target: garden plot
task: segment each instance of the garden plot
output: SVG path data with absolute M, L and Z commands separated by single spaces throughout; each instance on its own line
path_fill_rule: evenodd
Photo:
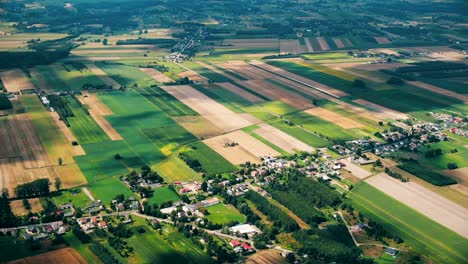
M 230 162 L 236 165 L 242 164 L 248 161 L 254 163 L 261 163 L 260 157 L 267 156 L 279 156 L 280 153 L 248 134 L 239 130 L 237 131 L 204 140 L 205 145 L 206 144 Z

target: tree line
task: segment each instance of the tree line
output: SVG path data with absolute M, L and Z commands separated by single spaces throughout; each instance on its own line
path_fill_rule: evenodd
M 25 198 L 43 196 L 47 196 L 50 192 L 50 183 L 49 179 L 45 178 L 43 179 L 38 179 L 31 182 L 18 185 L 15 189 L 15 193 L 18 199 L 19 198 Z

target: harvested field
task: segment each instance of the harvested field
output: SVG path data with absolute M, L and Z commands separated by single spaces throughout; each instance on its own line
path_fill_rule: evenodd
M 259 48 L 257 49 L 263 48 L 261 49 L 268 48 L 278 48 L 279 46 L 279 40 L 275 38 L 273 39 L 266 38 L 262 39 L 226 39 L 223 41 L 223 45 L 226 45 L 226 48 Z
M 198 61 L 200 62 L 195 62 L 199 65 L 213 72 L 223 76 L 236 82 L 241 81 L 240 79 L 235 76 L 228 74 L 211 65 L 204 62 Z
M 317 41 L 318 41 L 320 46 L 322 50 L 330 50 L 330 47 L 327 42 L 325 38 L 323 37 L 317 37 Z
M 76 137 L 71 133 L 70 129 L 66 126 L 64 122 L 61 121 L 59 116 L 54 112 L 48 112 L 48 113 L 53 121 L 54 119 L 55 124 L 66 138 L 68 142 L 72 142 L 77 141 Z M 81 145 L 76 145 L 78 146 L 72 146 L 74 151 L 75 156 L 85 155 L 86 154 L 84 150 Z
M 250 64 L 283 77 L 302 84 L 317 90 L 334 97 L 340 97 L 348 95 L 347 93 L 341 91 L 322 84 L 317 82 L 295 74 L 265 63 L 257 60 L 252 60 Z
M 102 80 L 106 85 L 111 86 L 112 86 L 113 89 L 118 89 L 122 86 L 110 77 L 103 71 L 94 64 L 87 63 L 89 64 L 85 64 L 85 65 L 88 69 L 92 71 L 93 75 L 94 74 Z
M 386 63 L 374 64 L 370 64 L 364 63 L 366 64 L 362 64 L 355 67 L 356 69 L 370 71 L 377 71 L 383 69 L 393 69 L 395 68 L 408 66 L 408 64 L 398 63 Z
M 87 57 L 75 56 L 72 56 L 62 59 L 63 62 L 82 61 L 108 61 L 121 60 L 121 57 L 115 56 L 91 56 Z
M 216 85 L 220 87 L 230 91 L 236 94 L 249 101 L 250 102 L 255 103 L 264 101 L 264 100 L 253 94 L 246 91 L 231 83 L 217 83 Z
M 313 148 L 306 144 L 278 129 L 267 124 L 263 123 L 257 126 L 261 127 L 253 131 L 253 132 L 272 143 L 282 149 L 290 153 L 294 153 L 296 151 L 305 151 L 310 152 L 314 150 Z
M 14 69 L 12 70 L 11 70 L 0 72 L 0 77 L 7 91 L 13 93 L 17 92 L 21 92 L 21 90 L 34 89 L 34 85 L 32 84 L 30 80 L 24 72 L 20 69 Z
M 301 110 L 310 108 L 314 106 L 310 101 L 299 95 L 288 91 L 265 81 L 261 80 L 251 80 L 247 81 L 243 81 L 238 83 L 248 88 L 273 100 L 278 100 L 290 105 L 296 108 Z
M 422 82 L 418 81 L 409 81 L 408 83 L 414 86 L 431 91 L 432 92 L 457 99 L 464 101 L 465 103 L 468 102 L 468 96 L 453 92 L 436 86 Z
M 152 68 L 138 68 L 142 71 L 147 74 L 151 77 L 157 81 L 161 83 L 174 82 L 172 79 L 160 72 Z
M 280 53 L 291 54 L 297 54 L 302 53 L 304 52 L 301 47 L 299 41 L 295 39 L 280 39 Z
M 463 167 L 465 168 L 460 168 L 453 170 L 446 170 L 443 172 L 451 176 L 457 180 L 459 184 L 464 186 L 467 187 L 468 187 L 468 167 Z
M 313 115 L 330 122 L 340 126 L 346 129 L 359 128 L 365 127 L 364 126 L 364 125 L 354 120 L 331 111 L 323 108 L 321 107 L 315 107 L 304 111 L 307 113 Z
M 281 154 L 243 131 L 238 130 L 238 131 L 233 132 L 208 139 L 203 142 L 217 152 L 227 160 L 233 164 L 236 165 L 242 164 L 248 161 L 255 163 L 261 163 L 260 157 L 265 156 L 278 156 Z M 231 147 L 226 145 L 231 143 L 238 144 Z
M 339 161 L 346 165 L 346 166 L 344 169 L 351 172 L 351 174 L 359 178 L 359 179 L 363 179 L 372 175 L 372 173 L 366 170 L 351 162 L 346 159 L 343 159 Z
M 179 86 L 162 86 L 161 88 L 173 96 L 217 126 L 226 132 L 228 132 L 248 126 L 252 124 L 250 121 L 238 114 L 233 112 L 224 106 L 188 85 L 183 85 Z
M 193 134 L 200 138 L 207 138 L 219 135 L 224 133 L 224 131 L 202 116 L 178 116 L 172 118 L 183 127 Z
M 28 214 L 29 212 L 36 213 L 42 210 L 43 208 L 42 206 L 39 198 L 32 198 L 28 200 L 31 206 L 31 210 L 27 210 L 25 209 L 23 204 L 23 200 L 14 200 L 10 202 L 10 205 L 13 213 L 17 216 L 23 216 Z
M 71 264 L 86 264 L 87 262 L 77 251 L 72 248 L 65 248 L 56 250 L 46 253 L 9 262 L 7 264 L 60 264 L 64 263 Z
M 122 140 L 122 137 L 112 126 L 105 118 L 104 116 L 112 114 L 112 111 L 104 104 L 99 99 L 96 94 L 91 93 L 87 92 L 83 92 L 83 96 L 80 96 L 79 98 L 81 102 L 89 107 L 88 110 L 90 114 L 102 130 L 108 135 L 111 140 Z
M 379 44 L 387 44 L 392 43 L 385 37 L 374 37 L 375 41 Z
M 418 211 L 423 214 L 442 225 L 450 229 L 468 239 L 468 225 L 465 224 L 468 222 L 468 209 L 465 208 L 415 183 L 411 182 L 404 183 L 391 177 L 384 173 L 379 174 L 367 179 L 366 182 L 385 193 Z
M 362 99 L 358 99 L 353 101 L 364 106 L 368 107 L 377 112 L 375 115 L 380 118 L 385 119 L 389 118 L 390 119 L 407 119 L 408 115 L 379 105 L 373 103 Z
M 342 41 L 341 39 L 337 38 L 333 38 L 333 42 L 334 41 L 336 46 L 338 47 L 336 48 L 344 48 L 345 46 Z
M 309 38 L 304 38 L 305 44 L 306 42 L 307 52 L 310 53 L 314 52 L 314 50 L 311 43 Z
M 178 74 L 178 76 L 182 78 L 186 77 L 193 81 L 198 82 L 207 82 L 207 79 L 199 74 L 192 70 L 189 70 Z

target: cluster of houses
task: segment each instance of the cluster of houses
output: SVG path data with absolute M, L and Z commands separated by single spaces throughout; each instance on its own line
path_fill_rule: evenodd
M 55 222 L 42 225 L 36 225 L 28 226 L 21 234 L 25 240 L 41 240 L 46 238 L 50 235 L 55 233 L 58 234 L 63 234 L 67 231 L 67 227 L 60 221 L 56 222 Z
M 203 213 L 198 210 L 201 208 L 206 208 L 220 203 L 220 202 L 219 198 L 215 197 L 193 204 L 187 204 L 180 201 L 179 202 L 175 202 L 172 206 L 165 208 L 159 210 L 163 214 L 168 215 L 172 214 L 172 212 L 176 211 L 177 213 L 177 217 L 182 217 L 186 216 L 189 212 L 193 215 L 196 215 L 200 217 L 204 217 Z
M 125 201 L 121 202 L 119 202 L 116 200 L 112 200 L 111 203 L 114 206 L 116 211 L 120 212 L 128 210 L 130 211 L 134 211 L 139 209 L 140 203 L 138 200 L 133 197 L 128 197 Z
M 104 221 L 102 217 L 98 216 L 94 217 L 83 217 L 76 220 L 80 227 L 85 233 L 89 233 L 93 232 L 96 228 L 102 229 L 106 229 L 107 225 L 106 221 Z
M 232 240 L 230 243 L 231 246 L 236 253 L 241 253 L 247 255 L 255 252 L 255 250 L 252 246 L 245 242 L 241 242 L 238 240 Z
M 178 190 L 179 193 L 182 194 L 197 194 L 200 189 L 201 191 L 201 185 L 199 182 L 195 181 L 193 182 L 175 182 L 174 185 Z
M 459 117 L 452 115 L 440 113 L 436 113 L 430 112 L 430 115 L 438 120 L 438 121 L 442 123 L 445 128 L 447 128 L 450 132 L 463 137 L 468 137 L 467 123 L 464 118 Z

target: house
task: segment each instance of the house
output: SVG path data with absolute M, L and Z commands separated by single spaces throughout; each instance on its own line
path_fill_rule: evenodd
M 256 226 L 248 224 L 243 224 L 241 225 L 237 225 L 230 228 L 230 231 L 234 233 L 246 234 L 249 236 L 253 236 L 251 235 L 257 234 L 261 232 Z
M 243 242 L 245 243 L 241 243 L 243 244 L 241 245 L 244 250 L 249 251 L 249 252 L 254 251 L 254 248 L 247 243 Z
M 238 240 L 232 240 L 230 243 L 230 245 L 234 248 L 235 248 L 241 245 L 240 241 Z
M 99 228 L 103 229 L 107 228 L 107 223 L 104 221 L 102 221 L 98 223 Z
M 391 256 L 395 256 L 398 252 L 396 249 L 392 248 L 387 248 L 385 251 L 385 253 Z

